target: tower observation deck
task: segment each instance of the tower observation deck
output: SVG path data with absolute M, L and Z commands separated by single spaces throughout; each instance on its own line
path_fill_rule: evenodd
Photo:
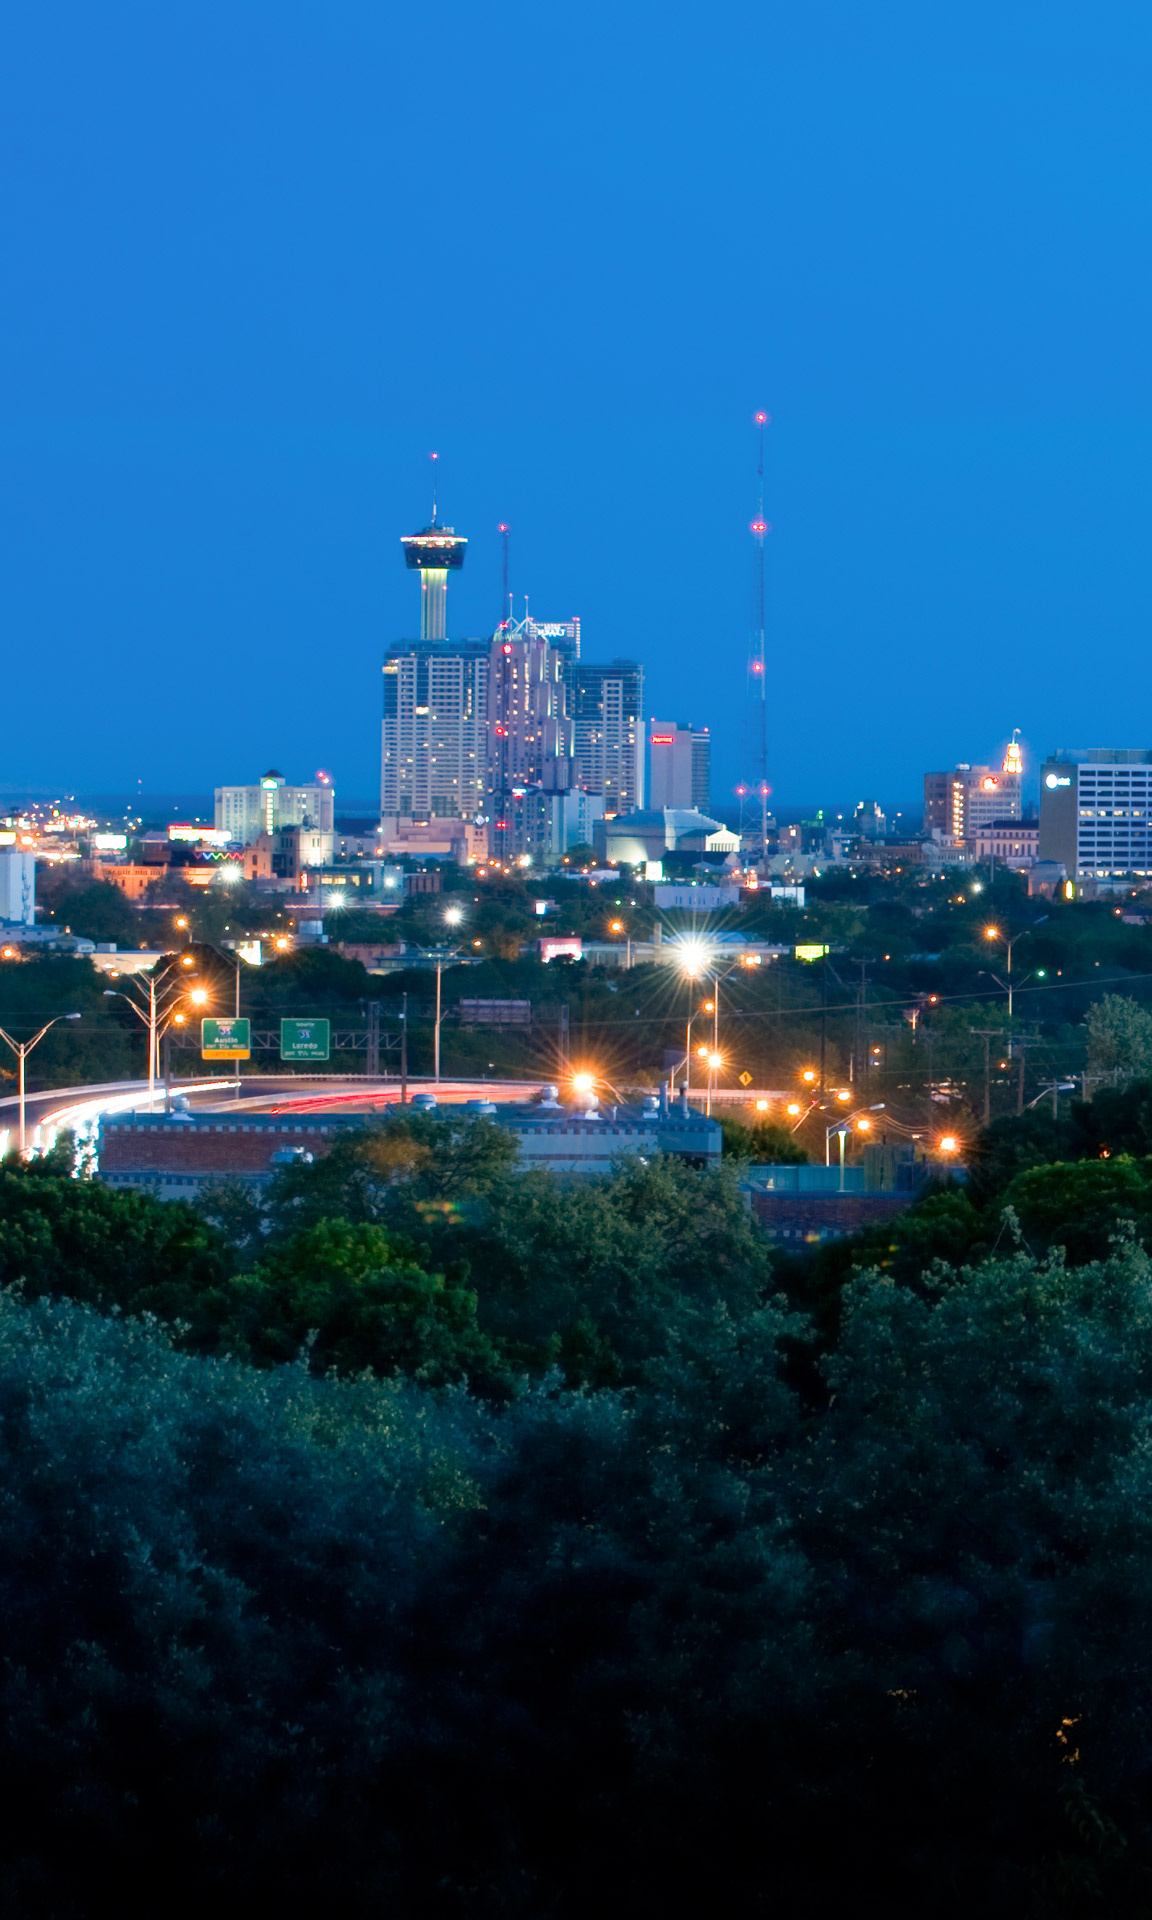
M 443 640 L 446 636 L 446 601 L 448 573 L 463 567 L 467 539 L 456 535 L 453 528 L 437 524 L 434 510 L 432 522 L 418 533 L 402 538 L 407 568 L 421 572 L 421 620 L 420 639 L 425 640 Z

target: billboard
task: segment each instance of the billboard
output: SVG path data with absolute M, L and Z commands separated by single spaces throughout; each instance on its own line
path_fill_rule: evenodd
M 206 1018 L 201 1021 L 202 1037 L 202 1057 L 206 1059 L 250 1059 L 251 1045 L 251 1022 L 246 1018 Z
M 330 1022 L 327 1018 L 317 1019 L 286 1018 L 281 1020 L 280 1056 L 283 1061 L 328 1061 L 330 1054 Z

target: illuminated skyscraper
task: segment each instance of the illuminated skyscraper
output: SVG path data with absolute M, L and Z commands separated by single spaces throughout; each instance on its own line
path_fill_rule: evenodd
M 636 661 L 619 659 L 600 665 L 581 662 L 572 667 L 569 711 L 575 724 L 575 784 L 589 793 L 603 795 L 605 815 L 620 815 L 644 806 L 644 768 L 643 669 Z

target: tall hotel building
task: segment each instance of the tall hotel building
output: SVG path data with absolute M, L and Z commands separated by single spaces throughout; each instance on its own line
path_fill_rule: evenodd
M 1042 767 L 1039 842 L 1039 860 L 1063 863 L 1069 878 L 1081 882 L 1152 876 L 1152 749 L 1096 749 L 1059 750 Z
M 387 648 L 383 669 L 384 691 L 382 742 L 381 813 L 384 818 L 470 818 L 484 811 L 487 779 L 487 700 L 490 642 L 475 640 L 453 643 L 446 637 L 447 574 L 462 567 L 467 542 L 451 528 L 437 524 L 434 510 L 432 523 L 419 533 L 402 539 L 407 566 L 421 575 L 421 629 L 419 641 L 402 640 Z

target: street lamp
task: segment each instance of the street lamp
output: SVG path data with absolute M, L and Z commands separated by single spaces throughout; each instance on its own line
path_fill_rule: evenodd
M 19 1148 L 21 1159 L 24 1159 L 26 1142 L 25 1107 L 25 1058 L 53 1026 L 61 1020 L 78 1021 L 82 1016 L 77 1012 L 56 1017 L 45 1024 L 28 1042 L 18 1043 L 4 1029 L 0 1028 L 0 1036 L 18 1056 L 19 1067 L 18 1082 L 19 1116 Z
M 149 974 L 147 985 L 147 1004 L 143 1006 L 133 994 L 110 989 L 104 991 L 104 997 L 119 997 L 126 1001 L 148 1031 L 148 1093 L 150 1102 L 154 1097 L 159 1061 L 159 1040 L 171 1024 L 176 1002 L 185 989 L 179 980 L 171 980 L 177 969 L 171 965 L 158 974 Z M 201 988 L 190 996 L 202 1005 L 208 997 Z M 161 992 L 165 982 L 172 982 L 166 993 Z

